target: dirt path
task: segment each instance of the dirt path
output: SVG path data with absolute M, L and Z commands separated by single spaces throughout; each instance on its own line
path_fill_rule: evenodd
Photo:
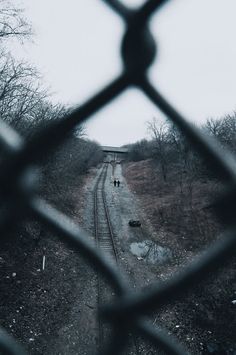
M 148 286 L 153 281 L 155 281 L 161 278 L 160 274 L 156 271 L 165 264 L 161 262 L 152 263 L 149 259 L 142 256 L 135 255 L 131 251 L 132 246 L 136 243 L 140 243 L 146 241 L 153 241 L 155 236 L 154 232 L 149 224 L 144 212 L 138 202 L 137 198 L 130 190 L 122 173 L 122 166 L 117 163 L 114 176 L 121 181 L 120 187 L 114 187 L 112 176 L 112 168 L 109 167 L 110 179 L 107 179 L 106 186 L 106 197 L 109 208 L 112 224 L 115 234 L 120 258 L 121 262 L 121 266 L 127 274 L 134 287 L 138 287 Z M 141 220 L 141 227 L 130 227 L 128 223 L 131 220 Z

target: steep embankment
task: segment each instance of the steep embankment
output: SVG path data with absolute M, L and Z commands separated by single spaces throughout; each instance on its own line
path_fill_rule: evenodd
M 72 249 L 65 243 L 59 240 L 57 235 L 52 235 L 45 226 L 41 225 L 36 221 L 29 221 L 22 227 L 18 226 L 16 232 L 9 235 L 7 240 L 1 241 L 0 260 L 0 285 L 1 289 L 0 300 L 0 313 L 1 325 L 19 341 L 30 354 L 78 354 L 78 346 L 82 355 L 94 351 L 94 331 L 90 331 L 91 323 L 86 322 L 86 318 L 91 320 L 90 313 L 94 313 L 91 304 L 96 287 L 96 276 L 84 261 L 79 252 Z M 80 178 L 76 186 L 62 185 L 59 193 L 57 185 L 53 190 L 54 196 L 49 199 L 60 201 L 56 205 L 59 209 L 63 210 L 77 222 L 83 223 L 83 211 L 86 205 L 89 188 L 96 172 L 96 170 Z M 45 264 L 43 268 L 43 257 L 45 257 Z M 88 288 L 88 283 L 94 287 Z
M 206 181 L 186 179 L 180 184 L 175 172 L 169 174 L 165 183 L 157 166 L 150 160 L 145 160 L 139 162 L 129 163 L 124 166 L 124 174 L 131 189 L 138 197 L 142 204 L 151 223 L 156 229 L 165 231 L 165 234 L 171 235 L 171 240 L 181 253 L 183 249 L 187 252 L 197 252 L 210 242 L 215 239 L 215 235 L 219 232 L 220 226 L 213 214 L 210 205 L 212 201 L 212 197 L 216 190 L 216 183 Z
M 222 228 L 215 217 L 212 209 L 209 205 L 218 189 L 218 184 L 208 180 L 184 179 L 181 184 L 177 184 L 178 178 L 174 171 L 169 174 L 167 182 L 164 182 L 158 169 L 151 160 L 128 163 L 124 164 L 124 174 L 130 188 L 136 196 L 144 210 L 149 221 L 155 230 L 159 240 L 165 245 L 175 251 L 175 264 L 183 265 L 188 262 L 215 239 Z M 205 282 L 198 286 L 180 302 L 176 302 L 168 308 L 169 312 L 163 312 L 163 324 L 189 346 L 191 353 L 214 354 L 234 354 L 236 350 L 235 337 L 235 328 L 236 324 L 235 313 L 236 286 L 235 277 L 235 260 L 231 260 L 227 265 L 222 265 L 221 272 L 215 273 Z M 175 329 L 171 329 L 171 319 L 175 318 L 178 324 Z

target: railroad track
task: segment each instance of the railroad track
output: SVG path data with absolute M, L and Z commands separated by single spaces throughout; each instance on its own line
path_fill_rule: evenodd
M 98 247 L 103 250 L 103 251 L 112 263 L 118 263 L 118 255 L 116 250 L 113 231 L 106 202 L 104 186 L 106 179 L 108 167 L 108 164 L 104 164 L 95 186 L 94 193 L 94 218 L 95 238 L 97 246 Z
M 118 254 L 115 243 L 113 230 L 106 201 L 105 192 L 105 184 L 109 163 L 104 163 L 94 188 L 94 231 L 95 239 L 97 247 L 101 249 L 105 254 L 110 262 L 118 265 L 119 261 Z M 110 289 L 100 277 L 98 277 L 98 293 L 97 297 L 98 307 L 103 304 L 109 301 L 114 296 Z M 98 337 L 98 349 L 101 350 L 104 343 L 109 339 L 110 333 L 110 329 L 103 322 L 99 316 L 98 321 L 99 332 Z M 140 355 L 139 349 L 136 338 L 132 334 L 132 341 L 134 350 L 132 354 Z

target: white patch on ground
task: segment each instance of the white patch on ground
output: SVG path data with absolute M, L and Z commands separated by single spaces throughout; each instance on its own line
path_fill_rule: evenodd
M 140 260 L 139 258 L 145 259 L 146 261 L 151 263 L 154 264 L 161 264 L 165 262 L 171 258 L 172 254 L 170 250 L 159 245 L 150 240 L 145 240 L 142 242 L 134 242 L 130 244 L 130 250 L 133 255 L 137 256 L 138 260 Z

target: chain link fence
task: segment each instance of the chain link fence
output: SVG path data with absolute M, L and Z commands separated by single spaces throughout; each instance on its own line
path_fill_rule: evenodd
M 151 16 L 163 6 L 166 1 L 162 0 L 149 0 L 137 10 L 130 10 L 116 0 L 102 0 L 120 15 L 126 24 L 126 31 L 122 42 L 121 53 L 123 61 L 123 70 L 121 74 L 84 104 L 59 121 L 55 122 L 40 130 L 30 141 L 25 142 L 11 127 L 0 121 L 0 145 L 6 156 L 1 166 L 0 177 L 1 202 L 4 207 L 0 221 L 1 235 L 7 233 L 14 219 L 15 224 L 23 220 L 28 215 L 35 217 L 38 221 L 55 232 L 57 236 L 84 256 L 91 265 L 107 279 L 117 296 L 113 304 L 106 305 L 101 311 L 102 315 L 106 321 L 110 322 L 113 332 L 113 338 L 101 354 L 120 354 L 127 344 L 130 332 L 137 333 L 154 344 L 158 349 L 162 349 L 168 354 L 185 354 L 184 348 L 162 330 L 158 331 L 150 326 L 144 318 L 146 314 L 176 299 L 193 286 L 206 277 L 210 273 L 220 267 L 221 262 L 233 255 L 236 243 L 233 210 L 236 194 L 236 174 L 235 161 L 230 153 L 222 152 L 218 144 L 188 122 L 152 85 L 148 79 L 147 72 L 155 57 L 156 43 L 148 27 Z M 52 154 L 74 128 L 126 90 L 132 86 L 138 88 L 168 117 L 191 142 L 202 156 L 211 161 L 211 165 L 222 179 L 228 183 L 228 192 L 223 194 L 216 204 L 216 210 L 227 222 L 228 230 L 200 257 L 183 270 L 167 281 L 153 285 L 151 290 L 136 292 L 134 296 L 128 286 L 124 283 L 122 275 L 106 261 L 104 255 L 88 242 L 87 234 L 70 219 L 38 196 L 37 191 L 37 172 L 35 168 L 45 156 Z M 0 333 L 0 352 L 8 354 L 26 354 L 23 348 L 9 335 L 2 329 Z

